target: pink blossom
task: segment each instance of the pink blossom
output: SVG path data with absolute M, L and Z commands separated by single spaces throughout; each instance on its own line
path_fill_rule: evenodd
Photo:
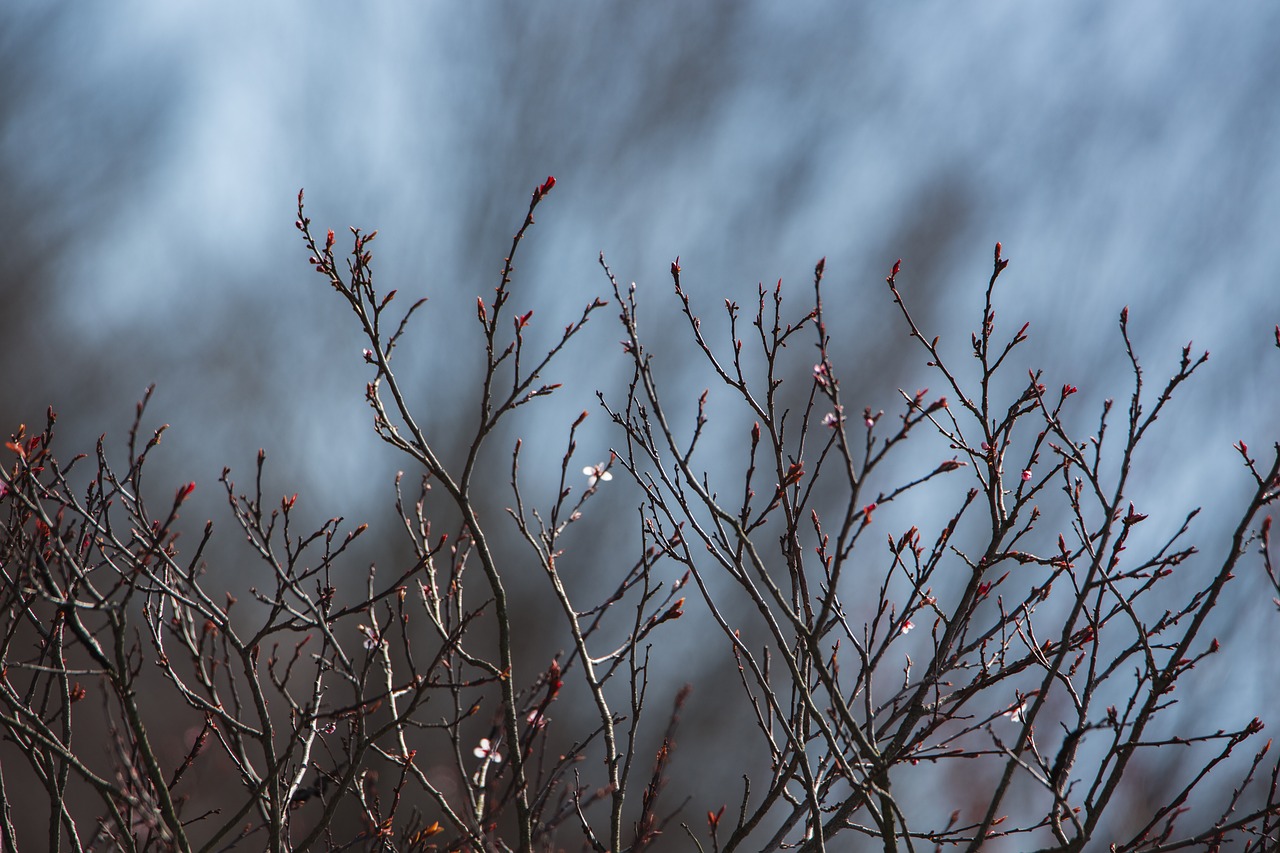
M 473 748 L 473 753 L 477 758 L 481 758 L 493 763 L 498 763 L 502 761 L 502 756 L 497 750 L 497 744 L 492 742 L 487 738 L 481 738 L 477 747 Z
M 843 419 L 843 416 L 835 412 L 829 412 L 824 417 L 822 421 L 823 425 L 833 429 L 836 428 Z
M 1021 478 L 1024 482 L 1032 480 L 1032 473 L 1029 469 L 1022 471 Z
M 915 624 L 910 620 L 905 620 L 902 624 L 900 628 L 900 632 L 905 635 L 915 628 Z

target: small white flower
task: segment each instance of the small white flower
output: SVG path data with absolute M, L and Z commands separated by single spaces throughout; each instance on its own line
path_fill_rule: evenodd
M 1006 711 L 1003 716 L 1015 722 L 1021 723 L 1025 721 L 1026 717 L 1026 703 L 1025 699 L 1020 699 L 1017 703 Z
M 825 427 L 835 429 L 843 419 L 843 416 L 835 412 L 828 412 L 823 418 L 822 422 Z
M 599 463 L 592 466 L 587 466 L 582 469 L 582 473 L 588 477 L 588 488 L 594 488 L 598 482 L 609 482 L 612 478 L 612 474 L 606 470 L 606 463 Z
M 493 743 L 487 738 L 481 738 L 477 747 L 473 748 L 473 754 L 478 758 L 485 759 L 490 762 L 499 764 L 502 760 L 502 756 L 497 750 L 497 745 Z
M 381 647 L 384 642 L 377 630 L 362 624 L 358 628 L 365 636 L 363 643 L 364 648 L 368 650 L 375 650 Z
M 547 718 L 536 708 L 529 712 L 526 718 L 528 724 L 535 729 L 540 729 L 545 727 L 547 723 Z
M 913 630 L 915 626 L 913 622 L 909 620 L 905 620 L 902 624 L 900 628 L 900 632 L 905 635 L 906 634 Z

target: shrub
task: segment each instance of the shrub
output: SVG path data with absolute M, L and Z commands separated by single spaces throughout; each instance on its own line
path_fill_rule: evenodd
M 396 483 L 396 507 L 414 557 L 351 583 L 350 546 L 367 529 L 336 519 L 299 534 L 293 495 L 277 502 L 263 493 L 264 454 L 247 491 L 221 477 L 232 516 L 261 564 L 251 603 L 219 591 L 205 558 L 212 522 L 186 552 L 178 549 L 179 515 L 196 484 L 154 490 L 143 475 L 165 429 L 145 431 L 146 399 L 138 405 L 124 466 L 110 465 L 105 447 L 59 462 L 52 409 L 43 429 L 14 431 L 1 477 L 3 634 L 4 849 L 234 850 L 641 850 L 658 846 L 705 850 L 1050 848 L 1140 850 L 1270 848 L 1279 841 L 1278 765 L 1256 741 L 1262 721 L 1189 730 L 1169 712 L 1193 668 L 1223 656 L 1207 627 L 1241 561 L 1257 545 L 1268 581 L 1280 587 L 1262 512 L 1279 494 L 1280 454 L 1264 465 L 1238 444 L 1253 487 L 1225 552 L 1209 560 L 1184 541 L 1195 512 L 1163 536 L 1128 497 L 1139 448 L 1157 418 L 1208 357 L 1184 348 L 1176 371 L 1152 394 L 1122 315 L 1119 323 L 1135 383 L 1126 407 L 1104 403 L 1095 435 L 1083 439 L 1068 428 L 1076 389 L 1012 367 L 1028 327 L 1002 334 L 995 321 L 996 288 L 1008 264 L 998 243 L 971 351 L 977 370 L 961 369 L 910 313 L 893 264 L 887 291 L 947 394 L 903 393 L 895 414 L 852 408 L 840 380 L 855 367 L 832 359 L 820 261 L 802 309 L 763 286 L 750 310 L 726 301 L 727 340 L 715 344 L 673 262 L 670 273 L 686 333 L 712 386 L 687 420 L 665 389 L 638 319 L 636 287 L 622 287 L 601 256 L 613 298 L 591 300 L 545 350 L 525 344 L 534 312 L 512 306 L 513 261 L 554 178 L 536 188 L 493 294 L 475 303 L 482 340 L 478 419 L 460 458 L 448 458 L 414 413 L 419 402 L 391 368 L 421 299 L 400 314 L 372 282 L 372 234 L 353 229 L 350 253 L 340 257 L 334 232 L 317 237 L 298 197 L 298 226 L 314 267 L 351 309 L 366 339 L 375 432 L 420 472 Z M 577 434 L 588 414 L 570 414 L 553 497 L 535 500 L 521 476 L 522 444 L 498 446 L 499 428 L 560 387 L 544 377 L 604 307 L 617 311 L 631 380 L 598 395 L 618 448 L 605 462 L 577 454 Z M 752 734 L 728 757 L 676 742 L 681 712 L 699 693 L 680 689 L 670 711 L 650 707 L 650 674 L 683 655 L 669 629 L 687 612 L 698 614 L 735 663 L 736 690 L 708 697 L 726 718 L 750 721 Z M 640 506 L 638 535 L 617 584 L 594 602 L 560 568 L 602 489 L 630 488 Z M 515 617 L 513 538 L 558 610 L 539 627 L 564 645 L 554 660 L 530 660 Z M 719 761 L 742 779 L 741 788 L 697 791 L 691 803 L 663 797 L 679 766 Z M 1134 768 L 1170 749 L 1188 751 L 1162 787 L 1135 780 Z M 741 445 L 708 436 L 710 410 L 750 412 L 725 426 Z M 570 731 L 552 717 L 573 683 L 583 699 Z M 43 836 L 10 804 L 45 803 Z M 496 459 L 511 473 L 503 485 L 477 473 Z M 482 514 L 480 500 L 506 504 L 506 517 Z

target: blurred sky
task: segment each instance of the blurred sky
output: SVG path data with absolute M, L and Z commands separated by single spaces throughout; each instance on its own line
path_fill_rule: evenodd
M 458 394 L 477 294 L 490 292 L 532 189 L 550 174 L 559 181 L 519 259 L 516 305 L 533 305 L 548 337 L 608 285 L 595 260 L 602 250 L 623 282 L 636 281 L 660 337 L 673 318 L 667 267 L 678 254 L 689 290 L 710 315 L 726 296 L 749 303 L 758 282 L 782 279 L 807 298 L 814 261 L 825 256 L 834 342 L 857 407 L 892 408 L 894 389 L 936 384 L 906 341 L 882 282 L 894 259 L 903 258 L 902 286 L 926 326 L 962 363 L 997 239 L 1011 259 L 997 316 L 1010 330 L 1032 321 L 1025 360 L 1082 389 L 1081 425 L 1095 422 L 1098 403 L 1130 388 L 1115 318 L 1129 304 L 1134 339 L 1154 381 L 1165 378 L 1187 340 L 1214 357 L 1158 432 L 1138 490 L 1181 511 L 1208 501 L 1209 529 L 1239 508 L 1250 486 L 1229 446 L 1239 438 L 1264 449 L 1278 436 L 1277 359 L 1270 332 L 1280 318 L 1280 50 L 1280 6 L 1265 2 L 783 4 L 726 3 L 264 3 L 75 5 L 11 2 L 0 13 L 0 224 L 7 236 L 0 250 L 0 417 L 6 430 L 54 405 L 78 450 L 105 430 L 119 436 L 146 384 L 159 383 L 152 418 L 173 424 L 161 469 L 175 482 L 196 480 L 213 516 L 222 465 L 247 475 L 258 446 L 267 448 L 281 491 L 311 494 L 320 514 L 359 517 L 389 502 L 388 473 L 404 464 L 375 442 L 361 398 L 369 374 L 352 319 L 307 264 L 293 224 L 295 195 L 304 186 L 316 227 L 380 229 L 376 265 L 381 286 L 432 298 L 419 333 L 405 348 L 431 424 L 447 433 L 471 412 Z M 536 412 L 558 453 L 567 421 L 625 373 L 611 310 L 554 380 L 569 382 L 563 403 Z M 612 436 L 599 414 L 583 452 L 606 459 Z
M 11 371 L 4 407 L 21 418 L 51 402 L 66 414 L 107 415 L 155 380 L 166 421 L 189 414 L 202 435 L 183 437 L 221 457 L 261 443 L 263 428 L 283 430 L 304 460 L 340 426 L 357 431 L 368 421 L 346 404 L 365 379 L 353 327 L 306 266 L 292 225 L 294 193 L 306 186 L 317 225 L 381 228 L 379 267 L 384 286 L 430 295 L 444 318 L 491 286 L 531 187 L 551 173 L 561 181 L 519 272 L 532 304 L 563 296 L 565 312 L 606 285 L 594 261 L 603 249 L 619 275 L 666 297 L 665 268 L 677 254 L 707 306 L 780 277 L 804 288 L 815 260 L 826 255 L 831 286 L 850 294 L 848 352 L 865 358 L 901 342 L 877 284 L 897 256 L 934 329 L 963 347 L 996 239 L 1014 260 L 1000 317 L 1031 319 L 1036 356 L 1087 392 L 1116 361 L 1115 313 L 1131 304 L 1136 338 L 1151 364 L 1188 339 L 1214 351 L 1217 393 L 1202 388 L 1207 420 L 1246 425 L 1274 422 L 1274 397 L 1257 358 L 1277 317 L 1278 111 L 1280 13 L 1271 5 L 1100 3 L 884 7 L 810 3 L 801 10 L 747 3 L 611 5 L 579 4 L 376 4 L 354 11 L 330 4 L 128 5 L 69 13 L 21 2 L 0 14 L 11 62 L 0 151 L 24 238 L 6 247 L 7 340 L 38 343 L 40 370 Z M 351 478 L 361 463 L 337 453 L 319 480 Z M 33 283 L 23 253 L 37 254 L 49 270 Z

